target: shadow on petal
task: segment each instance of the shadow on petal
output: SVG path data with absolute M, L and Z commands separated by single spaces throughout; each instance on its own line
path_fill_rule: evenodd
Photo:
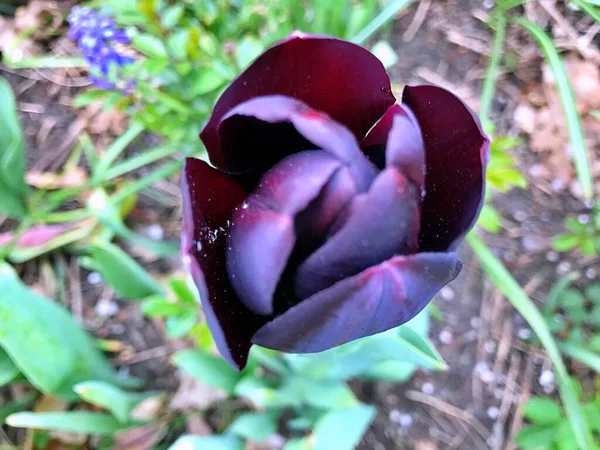
M 232 366 L 242 369 L 246 364 L 252 335 L 268 320 L 247 309 L 239 299 L 229 281 L 227 274 L 225 255 L 228 230 L 233 209 L 245 199 L 247 194 L 233 179 L 198 159 L 188 158 L 185 163 L 181 179 L 183 203 L 182 257 L 184 263 L 199 291 L 204 313 L 217 347 L 222 355 Z
M 353 277 L 345 279 L 303 301 L 262 327 L 252 338 L 252 342 L 265 347 L 292 353 L 309 353 L 322 351 L 362 337 L 382 332 L 405 323 L 421 311 L 439 290 L 458 275 L 462 265 L 455 253 L 422 253 L 414 255 L 394 257 Z

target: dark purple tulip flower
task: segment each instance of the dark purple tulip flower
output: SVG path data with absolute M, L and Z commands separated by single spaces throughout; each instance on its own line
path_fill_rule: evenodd
M 454 251 L 476 220 L 482 205 L 489 141 L 472 111 L 454 94 L 435 86 L 406 86 L 399 104 L 392 94 L 388 76 L 379 60 L 360 46 L 333 38 L 295 33 L 262 54 L 221 96 L 201 135 L 213 167 L 198 159 L 187 159 L 182 176 L 184 223 L 182 246 L 185 263 L 199 290 L 205 315 L 220 352 L 231 365 L 243 369 L 252 343 L 290 353 L 318 352 L 401 325 L 417 315 L 444 285 L 457 277 L 462 265 Z

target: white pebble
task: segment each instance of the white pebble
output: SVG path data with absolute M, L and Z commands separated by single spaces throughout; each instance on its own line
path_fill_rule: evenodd
M 404 428 L 407 428 L 411 426 L 413 422 L 413 418 L 408 414 L 401 414 L 399 421 L 400 426 Z
M 521 210 L 517 210 L 513 215 L 514 219 L 520 222 L 522 222 L 526 220 L 527 218 L 527 213 Z
M 563 275 L 569 272 L 570 272 L 572 267 L 570 262 L 566 261 L 563 261 L 557 265 L 556 271 L 559 275 Z
M 97 272 L 92 272 L 88 274 L 87 279 L 88 283 L 92 285 L 97 285 L 101 283 L 102 281 L 102 276 Z
M 580 214 L 578 217 L 578 222 L 581 224 L 586 225 L 590 223 L 590 216 L 587 214 Z
M 525 340 L 529 339 L 531 336 L 531 330 L 527 328 L 522 328 L 518 330 L 517 334 L 520 339 Z
M 501 389 L 499 388 L 494 390 L 494 394 L 493 394 L 495 398 L 499 400 L 503 398 L 504 394 L 504 391 Z
M 435 391 L 435 389 L 432 383 L 428 382 L 427 382 L 423 384 L 421 388 L 421 391 L 426 394 L 429 395 L 433 394 Z
M 266 444 L 272 449 L 279 449 L 283 448 L 286 442 L 285 438 L 282 435 L 278 434 L 274 434 L 268 438 Z
M 440 294 L 441 296 L 444 300 L 449 301 L 453 300 L 455 297 L 455 291 L 449 286 L 445 286 L 441 289 Z
M 448 330 L 442 330 L 439 335 L 439 339 L 442 344 L 449 345 L 453 340 L 453 333 Z
M 495 407 L 497 406 L 492 406 L 487 409 L 487 414 L 490 419 L 494 420 L 498 418 L 499 414 L 499 408 Z
M 112 300 L 108 298 L 102 298 L 97 301 L 95 307 L 95 311 L 99 316 L 104 317 L 111 317 L 117 314 L 119 310 L 118 304 Z
M 559 257 L 559 255 L 557 252 L 553 251 L 550 251 L 546 253 L 546 257 L 547 261 L 551 262 L 555 262 L 558 261 Z
M 145 231 L 145 233 L 150 239 L 155 240 L 162 240 L 164 237 L 164 231 L 163 227 L 159 224 L 155 224 L 148 226 Z
M 472 328 L 477 329 L 479 329 L 481 326 L 482 321 L 480 317 L 472 317 L 470 320 L 470 324 Z
M 484 349 L 486 352 L 491 354 L 492 353 L 496 350 L 496 345 L 495 341 L 491 340 L 489 340 L 484 343 Z
M 592 279 L 596 277 L 597 275 L 598 274 L 596 269 L 594 268 L 588 268 L 585 273 L 585 274 L 588 279 Z
M 544 387 L 552 385 L 554 382 L 555 377 L 553 372 L 550 370 L 543 370 L 539 378 L 539 384 Z
M 562 180 L 558 179 L 554 179 L 551 183 L 552 188 L 556 191 L 558 192 L 563 190 L 565 186 L 564 182 Z

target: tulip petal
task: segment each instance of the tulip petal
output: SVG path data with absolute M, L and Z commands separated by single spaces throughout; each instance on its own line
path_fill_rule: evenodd
M 361 145 L 365 153 L 376 166 L 382 169 L 387 166 L 394 166 L 398 168 L 414 182 L 423 188 L 425 177 L 425 150 L 420 128 L 412 112 L 406 105 L 392 105 L 363 141 Z
M 286 156 L 306 150 L 319 149 L 325 150 L 352 167 L 364 161 L 361 167 L 370 165 L 362 153 L 354 136 L 349 130 L 326 115 L 310 108 L 305 104 L 290 97 L 276 96 L 264 96 L 251 99 L 233 108 L 222 120 L 218 129 L 222 146 L 228 159 L 227 170 L 236 173 L 253 171 L 259 176 Z M 357 168 L 357 175 L 363 174 Z M 372 177 L 366 182 L 370 183 Z
M 419 241 L 419 251 L 439 251 L 454 250 L 474 224 L 483 205 L 485 185 L 485 169 L 487 164 L 489 149 L 489 140 L 482 130 L 479 121 L 472 111 L 458 98 L 446 90 L 435 86 L 405 87 L 402 101 L 412 110 L 421 128 L 425 145 L 426 173 L 425 188 L 426 192 L 421 210 L 421 229 Z
M 198 159 L 188 158 L 185 163 L 181 179 L 183 203 L 182 258 L 199 291 L 204 313 L 217 347 L 222 355 L 231 365 L 240 369 L 246 365 L 252 335 L 268 320 L 247 309 L 238 298 L 228 279 L 226 271 L 225 250 L 228 229 L 233 209 L 245 200 L 247 194 L 233 179 Z
M 255 192 L 234 211 L 227 250 L 227 269 L 232 284 L 241 299 L 247 307 L 258 314 L 269 315 L 273 313 L 273 297 L 278 283 L 296 242 L 295 229 L 295 215 L 306 208 L 319 194 L 331 177 L 341 166 L 340 161 L 323 151 L 308 151 L 292 155 L 281 161 L 264 176 Z
M 391 92 L 390 80 L 381 62 L 368 51 L 357 45 L 330 37 L 293 33 L 290 37 L 276 44 L 256 59 L 224 92 L 217 102 L 210 119 L 201 133 L 201 137 L 206 147 L 212 163 L 223 170 L 230 170 L 231 159 L 221 144 L 217 129 L 222 118 L 237 105 L 255 97 L 270 95 L 281 95 L 298 99 L 316 110 L 322 111 L 351 130 L 357 139 L 361 140 L 375 123 L 395 100 Z
M 421 253 L 408 256 L 396 256 L 355 276 L 343 280 L 301 302 L 262 327 L 252 338 L 253 343 L 277 350 L 294 353 L 309 353 L 323 351 L 359 338 L 378 333 L 403 324 L 420 312 L 440 289 L 457 276 L 462 266 L 455 253 Z
M 413 184 L 396 168 L 390 167 L 379 174 L 368 192 L 355 197 L 341 226 L 337 230 L 327 241 L 301 264 L 296 273 L 296 293 L 301 298 L 305 298 L 347 277 L 352 276 L 397 254 L 408 254 L 416 252 L 419 227 L 419 208 L 420 190 Z

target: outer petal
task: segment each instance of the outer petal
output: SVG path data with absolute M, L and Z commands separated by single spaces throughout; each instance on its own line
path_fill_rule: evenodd
M 419 247 L 421 251 L 442 251 L 455 249 L 475 222 L 483 203 L 485 184 L 485 173 L 489 150 L 489 140 L 482 130 L 479 121 L 472 111 L 458 98 L 451 93 L 441 88 L 433 86 L 405 87 L 402 101 L 412 110 L 421 128 L 425 145 L 426 165 L 425 195 L 422 208 L 420 243 Z
M 230 364 L 240 369 L 245 366 L 251 344 L 251 336 L 268 320 L 249 311 L 238 298 L 230 284 L 226 269 L 225 252 L 229 224 L 233 209 L 245 199 L 247 194 L 234 180 L 198 159 L 188 158 L 183 169 L 182 178 L 183 213 L 182 254 L 184 263 L 199 290 L 205 316 L 219 351 Z
M 304 103 L 289 97 L 279 96 L 264 96 L 251 99 L 237 106 L 223 117 L 218 129 L 221 142 L 227 161 L 227 170 L 233 172 L 247 172 L 253 170 L 260 175 L 286 156 L 306 150 L 323 149 L 345 163 L 351 164 L 366 161 L 353 134 L 346 128 L 333 120 L 325 114 L 311 109 Z
M 306 298 L 315 293 L 332 285 L 338 281 L 355 274 L 399 254 L 408 254 L 416 252 L 419 227 L 419 206 L 420 192 L 403 174 L 392 166 L 379 174 L 368 192 L 355 197 L 343 222 L 337 231 L 298 268 L 296 276 L 296 293 L 301 298 Z
M 293 33 L 290 37 L 276 44 L 264 53 L 229 86 L 219 99 L 207 124 L 201 133 L 201 137 L 208 151 L 211 162 L 221 169 L 228 170 L 229 161 L 220 141 L 217 130 L 222 117 L 238 104 L 256 97 L 268 95 L 282 95 L 300 100 L 317 110 L 324 112 L 351 130 L 359 141 L 395 100 L 391 92 L 390 81 L 381 62 L 368 51 L 352 43 L 328 37 L 307 35 L 302 33 Z
M 447 283 L 457 276 L 462 266 L 455 253 L 422 253 L 409 256 L 397 256 L 377 266 L 371 268 L 353 277 L 343 280 L 303 301 L 272 321 L 263 326 L 252 338 L 253 343 L 278 350 L 295 353 L 308 353 L 322 351 L 362 337 L 378 333 L 403 324 L 420 312 L 437 292 Z
M 295 229 L 295 215 L 306 208 L 320 193 L 332 176 L 342 165 L 340 161 L 323 151 L 308 151 L 293 155 L 283 160 L 267 173 L 261 182 L 256 192 L 234 211 L 227 252 L 227 268 L 232 285 L 247 307 L 259 314 L 268 315 L 273 314 L 273 295 L 296 242 Z
M 382 169 L 388 166 L 394 166 L 398 168 L 419 186 L 424 187 L 425 171 L 425 151 L 421 131 L 414 115 L 406 105 L 392 105 L 363 141 L 361 145 L 365 153 L 376 166 Z

